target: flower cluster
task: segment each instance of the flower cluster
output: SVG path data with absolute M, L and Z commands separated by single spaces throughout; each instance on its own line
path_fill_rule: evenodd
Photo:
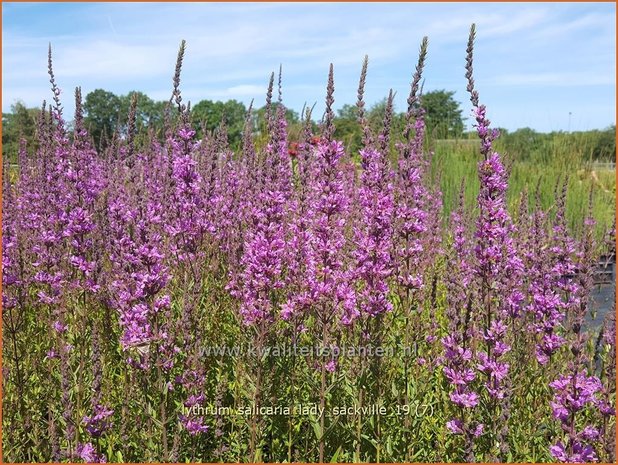
M 114 412 L 111 409 L 99 404 L 95 406 L 93 415 L 84 417 L 83 422 L 89 434 L 95 438 L 100 437 L 106 430 L 110 429 L 112 425 L 111 418 Z
M 355 234 L 357 249 L 355 256 L 357 263 L 356 274 L 362 284 L 362 289 L 358 297 L 361 313 L 371 316 L 382 314 L 392 309 L 392 305 L 388 299 L 389 286 L 388 281 L 393 271 L 393 260 L 391 259 L 394 203 L 393 198 L 392 174 L 386 162 L 384 154 L 374 149 L 366 148 L 361 151 L 363 170 L 361 177 L 361 185 L 358 195 L 363 218 L 361 226 L 356 228 Z
M 590 213 L 576 234 L 566 226 L 566 184 L 550 214 L 538 201 L 532 210 L 523 194 L 517 221 L 512 221 L 506 198 L 510 175 L 472 81 L 472 31 L 466 69 L 479 144 L 478 185 L 462 182 L 458 205 L 448 219 L 426 139 L 429 135 L 420 90 L 427 43 L 424 39 L 404 114 L 395 115 L 392 91 L 387 99 L 380 133 L 365 113 L 363 96 L 368 60 L 363 64 L 357 106 L 361 143 L 343 144 L 335 128 L 333 68 L 329 75 L 324 117 L 317 131 L 309 109 L 300 123 L 291 123 L 280 93 L 278 104 L 272 102 L 274 73 L 268 89 L 264 122 L 249 110 L 239 151 L 229 145 L 225 121 L 215 130 L 193 128 L 191 106 L 183 104 L 179 89 L 183 44 L 174 78 L 174 89 L 161 132 L 137 133 L 137 97 L 115 133 L 93 142 L 87 132 L 78 88 L 74 125 L 65 124 L 52 72 L 53 105 L 38 116 L 36 150 L 21 145 L 16 166 L 6 164 L 2 186 L 3 373 L 7 451 L 14 460 L 152 461 L 243 460 L 301 461 L 314 458 L 364 461 L 426 458 L 465 461 L 529 460 L 522 432 L 542 430 L 546 443 L 538 457 L 566 462 L 613 461 L 615 417 L 615 316 L 595 338 L 588 324 L 597 247 Z M 300 417 L 207 415 L 202 410 L 210 400 L 218 408 L 251 404 L 258 411 L 272 401 L 291 406 L 315 398 L 323 412 L 334 401 L 354 403 L 363 414 L 331 420 L 327 414 L 308 423 Z M 436 408 L 432 422 L 365 416 L 366 406 L 384 401 Z M 414 355 L 367 359 L 348 356 L 338 349 L 358 342 L 373 346 L 416 348 Z M 269 348 L 290 343 L 325 347 L 329 355 L 275 356 Z M 258 350 L 218 353 L 210 349 L 233 344 Z M 358 445 L 356 453 L 344 450 L 347 443 Z M 427 448 L 427 438 L 445 438 Z M 396 444 L 410 444 L 401 456 Z
M 598 394 L 602 389 L 601 381 L 596 377 L 590 377 L 580 372 L 574 375 L 563 376 L 549 384 L 554 392 L 554 398 L 551 404 L 553 414 L 559 421 L 568 438 L 566 443 L 559 442 L 550 448 L 552 456 L 562 462 L 574 463 L 587 462 L 597 462 L 597 456 L 593 445 L 599 438 L 599 431 L 590 425 L 578 430 L 572 419 L 589 406 L 599 406 Z

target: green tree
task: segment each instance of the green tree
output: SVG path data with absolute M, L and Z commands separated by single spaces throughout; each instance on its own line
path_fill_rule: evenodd
M 385 112 L 387 103 L 387 99 L 386 97 L 372 106 L 369 110 L 367 117 L 370 126 L 374 134 L 380 134 L 383 129 Z M 390 132 L 392 140 L 396 140 L 403 132 L 405 121 L 405 112 L 397 113 L 394 107 Z
M 121 99 L 113 93 L 102 89 L 97 89 L 87 94 L 83 106 L 86 118 L 85 119 L 86 125 L 96 144 L 100 144 L 103 133 L 110 137 L 115 130 L 122 117 L 121 114 Z
M 258 138 L 259 143 L 265 143 L 267 139 L 266 110 L 266 106 L 256 109 L 253 116 L 253 124 L 259 135 Z M 298 113 L 292 109 L 286 108 L 285 113 L 285 117 L 288 127 L 287 126 L 289 140 L 295 140 L 300 134 L 301 127 L 300 120 Z M 272 104 L 272 109 L 273 115 L 275 115 L 279 104 L 277 101 Z
M 446 138 L 461 137 L 464 129 L 464 121 L 460 104 L 453 98 L 455 91 L 437 90 L 423 94 L 421 104 L 426 113 L 425 119 L 429 133 L 438 138 Z
M 335 138 L 344 142 L 346 147 L 352 154 L 356 154 L 360 150 L 362 142 L 362 129 L 357 121 L 358 117 L 357 107 L 355 105 L 345 104 L 342 108 L 337 111 L 337 115 L 334 121 L 335 129 Z
M 131 103 L 133 96 L 137 97 L 136 118 L 136 126 L 138 131 L 147 127 L 156 131 L 162 130 L 164 118 L 164 111 L 166 102 L 162 101 L 155 101 L 142 92 L 138 91 L 132 91 L 127 94 L 119 97 L 120 102 L 119 111 L 119 117 L 121 125 L 123 128 L 127 122 Z
M 299 124 L 300 120 L 298 113 L 292 109 L 286 108 L 285 114 L 285 118 L 288 126 Z M 266 117 L 266 105 L 256 110 L 256 117 L 259 122 L 265 123 Z M 279 103 L 275 102 L 271 104 L 273 114 L 277 114 L 276 113 Z
M 351 154 L 357 154 L 362 145 L 363 131 L 358 121 L 358 111 L 355 105 L 346 104 L 337 112 L 338 114 L 335 120 L 335 137 L 344 141 Z M 385 98 L 371 106 L 366 115 L 367 121 L 372 132 L 376 136 L 382 132 L 383 128 L 385 111 L 386 111 L 387 99 Z M 401 113 L 393 112 L 390 132 L 392 141 L 396 141 L 401 135 L 403 131 L 405 122 L 405 113 Z
M 237 147 L 240 143 L 245 122 L 246 114 L 247 109 L 244 104 L 235 100 L 230 100 L 225 102 L 219 101 L 203 100 L 192 107 L 192 116 L 193 122 L 198 129 L 198 137 L 203 137 L 200 127 L 203 123 L 207 131 L 213 131 L 220 126 L 224 117 L 228 133 L 229 142 L 232 147 Z
M 2 156 L 7 159 L 11 163 L 15 163 L 18 155 L 20 140 L 22 138 L 26 139 L 28 151 L 32 153 L 36 148 L 36 119 L 40 110 L 36 108 L 27 108 L 23 102 L 19 101 L 11 106 L 11 113 L 2 113 Z
M 513 156 L 517 156 L 519 160 L 529 160 L 534 154 L 542 152 L 541 148 L 550 140 L 549 135 L 539 133 L 530 128 L 526 127 L 515 130 L 510 133 L 502 133 L 498 143 L 504 147 L 504 150 Z M 549 155 L 549 149 L 546 154 Z

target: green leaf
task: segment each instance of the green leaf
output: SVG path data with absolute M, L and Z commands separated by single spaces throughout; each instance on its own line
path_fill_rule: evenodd
M 309 415 L 309 419 L 312 427 L 313 428 L 316 439 L 320 440 L 322 437 L 322 430 L 320 424 L 317 420 L 314 415 L 310 413 Z
M 339 456 L 342 451 L 342 446 L 339 446 L 339 447 L 335 453 L 332 457 L 330 461 L 330 463 L 337 463 L 339 460 Z

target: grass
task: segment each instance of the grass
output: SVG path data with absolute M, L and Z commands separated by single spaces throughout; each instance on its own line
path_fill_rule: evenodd
M 508 201 L 512 213 L 517 212 L 521 193 L 527 190 L 530 203 L 534 202 L 534 195 L 538 183 L 541 203 L 544 209 L 551 211 L 556 199 L 556 187 L 568 176 L 567 219 L 571 228 L 576 231 L 587 211 L 590 193 L 592 191 L 593 215 L 597 222 L 597 231 L 600 235 L 611 225 L 615 217 L 615 204 L 616 182 L 615 169 L 604 168 L 599 169 L 591 162 L 582 146 L 575 144 L 567 145 L 564 138 L 559 138 L 553 146 L 553 150 L 541 153 L 514 153 L 497 143 L 498 150 L 505 155 L 511 171 L 509 182 Z M 477 140 L 440 140 L 434 145 L 433 172 L 434 178 L 439 179 L 442 190 L 445 210 L 448 215 L 456 205 L 462 178 L 466 181 L 466 205 L 473 206 L 480 187 L 477 175 L 477 164 L 480 159 Z

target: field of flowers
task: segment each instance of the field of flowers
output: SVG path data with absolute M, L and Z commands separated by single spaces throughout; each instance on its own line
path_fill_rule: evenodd
M 228 148 L 225 125 L 199 141 L 179 88 L 184 42 L 179 51 L 165 134 L 136 133 L 134 105 L 126 133 L 117 132 L 104 150 L 96 150 L 83 121 L 80 89 L 76 89 L 76 114 L 71 128 L 65 120 L 49 54 L 53 105 L 43 105 L 37 125 L 37 151 L 22 146 L 17 167 L 4 166 L 2 200 L 2 413 L 3 461 L 218 462 L 437 462 L 613 462 L 615 458 L 615 312 L 610 313 L 601 328 L 587 328 L 594 267 L 600 255 L 614 252 L 614 225 L 599 236 L 591 206 L 573 229 L 565 219 L 568 179 L 555 184 L 555 206 L 543 207 L 535 184 L 520 193 L 516 209 L 507 204 L 510 169 L 494 146 L 497 137 L 473 80 L 473 26 L 466 53 L 466 76 L 478 140 L 474 206 L 464 201 L 473 189 L 461 179 L 458 206 L 447 216 L 427 140 L 420 87 L 428 43 L 424 38 L 412 79 L 404 134 L 391 132 L 393 93 L 389 95 L 382 130 L 374 132 L 367 122 L 363 95 L 368 63 L 363 63 L 358 91 L 358 121 L 365 133 L 361 153 L 350 153 L 334 136 L 334 81 L 332 64 L 328 77 L 325 113 L 317 131 L 308 110 L 300 137 L 288 135 L 279 74 L 278 93 L 274 74 L 268 87 L 266 119 L 255 126 L 250 111 L 240 151 Z

